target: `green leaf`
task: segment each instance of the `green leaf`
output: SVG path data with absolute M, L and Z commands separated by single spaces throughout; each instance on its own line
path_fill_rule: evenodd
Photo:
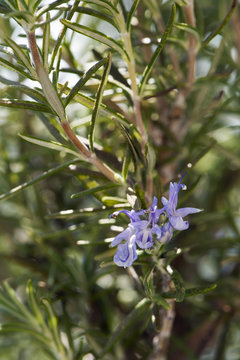
M 102 6 L 100 7 L 104 8 L 110 12 L 111 14 L 116 15 L 118 12 L 117 7 L 113 5 L 110 1 L 104 0 L 85 0 L 86 3 L 93 3 L 91 4 Z
M 196 48 L 199 49 L 201 45 L 201 37 L 199 32 L 196 28 L 189 25 L 185 23 L 175 23 L 173 26 L 178 29 L 184 31 L 193 35 L 194 35 L 197 41 L 197 45 Z
M 53 71 L 53 80 L 52 82 L 55 89 L 56 93 L 58 93 L 58 83 L 60 67 L 61 62 L 62 58 L 62 47 L 60 46 L 58 50 L 57 56 L 56 57 L 57 61 L 56 62 L 56 66 L 54 70 Z M 62 93 L 61 91 L 58 95 L 61 100 Z M 64 86 L 62 90 L 63 92 L 64 90 Z
M 16 317 L 20 319 L 24 319 L 24 321 L 28 321 L 33 324 L 36 324 L 36 321 L 34 317 L 28 310 L 26 307 L 17 296 L 15 292 L 9 285 L 5 280 L 3 284 L 2 287 L 4 292 L 5 298 L 8 298 L 8 302 L 10 302 L 12 307 L 13 308 L 14 308 L 17 313 Z
M 83 215 L 91 215 L 94 213 L 104 212 L 108 211 L 109 213 L 116 210 L 121 209 L 127 208 L 128 210 L 131 206 L 128 203 L 124 202 L 122 203 L 118 203 L 111 206 L 105 206 L 105 205 L 99 208 L 94 208 L 90 207 L 77 210 L 70 209 L 61 211 L 57 213 L 53 213 L 45 217 L 48 219 L 62 218 L 71 219 L 76 218 Z
M 109 352 L 109 351 L 117 341 L 121 339 L 123 335 L 127 333 L 129 330 L 129 328 L 133 326 L 135 322 L 139 317 L 145 313 L 147 313 L 150 308 L 152 304 L 150 300 L 144 297 L 126 317 L 123 321 L 113 333 L 110 337 L 106 345 L 100 355 L 100 357 L 104 356 L 105 354 Z
M 31 64 L 28 58 L 25 54 L 25 53 L 22 48 L 11 39 L 9 38 L 5 39 L 5 40 L 8 44 L 14 51 L 23 64 L 29 71 L 29 72 L 34 79 L 37 79 L 37 75 L 35 70 Z
M 28 23 L 29 21 L 29 23 L 33 22 L 33 18 L 32 14 L 28 11 L 11 11 L 6 14 L 6 17 L 11 19 L 12 18 L 13 18 L 18 22 L 21 27 L 22 25 L 22 21 L 17 21 L 17 19 L 22 20 L 23 20 Z
M 33 288 L 32 282 L 33 281 L 29 280 L 27 286 L 27 292 L 29 303 L 33 312 L 33 313 L 35 316 L 37 321 L 41 327 L 46 327 L 45 321 L 41 311 L 39 302 L 38 302 L 36 294 Z
M 202 295 L 212 291 L 217 288 L 217 284 L 211 284 L 213 285 L 205 286 L 195 287 L 187 289 L 185 289 L 185 298 L 198 295 Z M 177 294 L 176 295 L 176 291 L 171 291 L 160 294 L 165 298 L 172 298 L 170 299 L 176 298 Z
M 170 305 L 169 304 L 161 295 L 157 294 L 156 294 L 152 296 L 152 300 L 158 305 L 159 305 L 163 307 L 167 310 L 171 309 L 170 308 Z
M 52 305 L 49 300 L 45 299 L 42 299 L 41 301 L 43 305 L 47 315 L 48 321 L 49 326 L 54 340 L 56 344 L 58 349 L 62 354 L 66 355 L 66 351 L 61 340 L 59 327 L 58 326 L 58 320 L 56 316 L 53 308 Z
M 134 1 L 129 12 L 127 20 L 127 24 L 126 26 L 128 32 L 130 30 L 131 22 L 132 18 L 137 7 L 140 1 L 141 0 L 134 0 Z
M 173 269 L 172 268 L 172 272 L 169 273 L 170 277 L 174 284 L 176 289 L 176 300 L 177 302 L 181 302 L 184 300 L 185 294 L 185 289 L 183 280 L 181 276 L 177 270 Z
M 55 43 L 55 45 L 52 54 L 50 65 L 49 67 L 50 71 L 52 70 L 55 59 L 58 52 L 58 50 L 61 45 L 66 32 L 67 28 L 68 27 L 64 26 L 59 35 Z M 67 18 L 70 21 L 75 12 L 80 2 L 80 0 L 76 0 L 68 13 Z M 57 1 L 55 3 L 59 3 L 62 1 Z M 41 17 L 41 14 L 40 15 Z
M 28 337 L 31 336 L 36 340 L 42 344 L 43 344 L 48 347 L 50 344 L 50 342 L 46 335 L 41 333 L 41 329 L 40 328 L 38 332 L 33 326 L 32 328 L 31 324 L 27 324 L 23 322 L 18 322 L 12 321 L 8 323 L 2 324 L 1 325 L 0 333 L 5 334 L 9 334 L 9 335 L 14 332 L 23 334 L 26 333 Z
M 6 14 L 12 11 L 12 9 L 2 0 L 0 4 L 0 13 L 2 14 Z
M 110 74 L 111 74 L 113 78 L 109 79 L 108 80 L 108 84 L 115 87 L 116 88 L 121 88 L 123 92 L 125 92 L 129 100 L 130 99 L 131 99 L 132 92 L 126 80 L 123 76 L 121 76 L 116 66 L 112 65 L 114 64 L 112 63 Z M 74 68 L 61 68 L 61 72 L 76 74 L 80 76 L 81 77 L 85 75 L 84 71 L 78 70 Z M 91 76 L 95 79 L 101 80 L 101 75 L 100 75 L 96 73 Z M 96 57 L 96 49 L 91 49 L 94 54 Z M 97 57 L 97 60 L 101 60 L 104 58 L 102 57 Z M 118 72 L 117 76 L 116 72 Z M 59 85 L 62 86 L 63 88 L 63 85 Z
M 101 104 L 99 109 L 99 113 L 103 116 L 109 117 L 112 119 L 116 120 L 121 123 L 127 127 L 131 126 L 130 125 L 130 122 L 122 115 L 121 114 L 114 111 L 104 104 Z M 85 106 L 90 109 L 93 109 L 94 107 L 95 100 L 92 98 L 88 96 L 81 93 L 77 93 L 75 96 L 75 100 L 81 104 Z M 61 84 L 60 87 L 62 86 Z
M 95 194 L 97 192 L 112 188 L 120 186 L 117 184 L 105 184 L 107 185 L 102 185 L 89 189 L 85 190 L 75 194 L 71 195 L 72 200 L 73 199 L 90 195 Z M 0 198 L 1 200 L 1 196 Z
M 35 184 L 57 173 L 63 169 L 67 167 L 72 164 L 76 163 L 80 161 L 79 159 L 75 159 L 77 160 L 72 160 L 53 168 L 44 172 L 40 175 L 36 177 L 31 180 L 24 183 L 12 189 L 8 192 L 0 195 L 0 201 L 3 200 L 5 200 L 15 195 L 26 188 Z
M 30 8 L 32 13 L 34 13 L 36 10 L 40 5 L 42 1 L 43 0 L 32 0 L 32 1 L 30 0 L 29 4 L 28 2 L 29 8 Z
M 93 31 L 91 28 L 71 22 L 67 20 L 61 20 L 62 24 L 63 24 L 72 30 L 89 37 L 104 44 L 108 46 L 119 53 L 123 58 L 127 57 L 128 59 L 128 55 L 123 47 L 119 42 L 108 36 L 103 33 L 96 30 Z
M 102 74 L 102 79 L 101 81 L 97 92 L 95 104 L 92 114 L 90 126 L 89 141 L 91 151 L 94 152 L 94 135 L 95 125 L 99 109 L 100 106 L 102 101 L 103 95 L 103 94 L 110 70 L 111 66 L 111 54 L 109 53 L 107 62 L 106 63 L 103 75 Z
M 68 3 L 68 0 L 56 0 L 49 4 L 42 7 L 37 11 L 35 15 L 37 20 L 38 18 L 43 16 L 43 14 L 52 10 L 56 10 L 58 6 L 64 3 Z
M 136 168 L 143 159 L 142 158 L 141 151 L 139 145 L 139 144 L 136 139 L 136 138 L 133 137 L 133 133 L 132 135 L 121 123 L 120 125 L 121 131 L 126 141 L 130 151 L 131 152 L 135 167 Z
M 20 312 L 19 311 L 10 300 L 8 296 L 2 292 L 0 292 L 0 307 L 1 311 L 5 312 L 14 317 L 22 321 L 23 321 L 25 316 Z
M 146 295 L 147 293 L 149 297 L 151 300 L 154 290 L 153 280 L 155 265 L 155 263 L 153 263 L 144 268 L 143 266 L 143 271 L 142 269 L 144 275 L 141 279 L 145 288 Z M 132 202 L 129 198 L 132 195 L 128 196 L 127 197 L 127 198 L 130 204 L 133 203 L 133 209 L 137 208 L 136 207 L 136 201 L 133 196 Z
M 5 4 L 3 5 L 5 5 L 12 9 L 13 10 L 17 9 L 15 0 L 3 0 L 0 2 Z
M 13 99 L 0 99 L 0 106 L 9 107 L 12 109 L 26 109 L 36 111 L 49 113 L 54 115 L 53 111 L 49 108 L 49 106 L 39 103 L 30 101 L 17 100 Z
M 102 197 L 102 202 L 104 202 L 108 207 L 116 205 L 120 203 L 124 203 L 124 202 L 128 204 L 129 205 L 127 201 L 123 198 L 110 196 L 106 196 Z
M 76 10 L 76 12 L 81 12 L 79 13 L 84 14 L 96 17 L 109 23 L 113 26 L 119 31 L 118 25 L 115 23 L 114 18 L 109 16 L 105 14 L 101 11 L 101 12 L 94 9 L 79 6 Z
M 185 297 L 189 297 L 202 294 L 205 294 L 216 289 L 217 285 L 218 284 L 213 284 L 206 287 L 206 286 L 197 287 L 188 289 L 186 289 L 185 293 Z
M 146 67 L 143 73 L 143 76 L 140 84 L 140 88 L 139 90 L 140 94 L 141 94 L 143 90 L 149 76 L 156 61 L 164 46 L 168 36 L 170 34 L 173 24 L 176 12 L 176 6 L 177 5 L 173 4 L 171 13 L 167 26 L 163 35 L 161 38 L 161 42 L 160 43 L 157 47 L 149 63 Z
M 50 36 L 50 23 L 48 22 L 44 25 L 43 38 L 42 52 L 43 60 L 43 64 L 46 71 L 48 74 L 48 56 L 49 52 Z M 50 20 L 50 16 L 47 12 L 46 19 L 48 21 Z
M 29 5 L 31 5 L 26 3 L 29 2 L 29 0 L 17 0 L 16 3 L 17 9 L 21 11 L 21 10 L 25 9 L 26 11 L 29 9 Z M 31 2 L 31 0 L 30 1 Z
M 46 127 L 52 136 L 59 142 L 63 144 L 67 144 L 67 140 L 61 136 L 60 131 L 60 129 L 58 129 L 58 124 L 55 118 L 50 118 L 50 119 L 42 113 L 38 113 L 38 116 L 43 123 Z
M 65 11 L 64 8 L 60 8 L 55 14 L 55 15 L 48 19 L 48 20 L 40 22 L 36 22 L 34 25 L 33 27 L 32 25 L 32 30 L 35 30 L 41 27 L 41 28 L 44 27 L 44 26 L 49 24 L 49 25 L 61 16 L 64 11 Z
M 24 71 L 24 67 L 20 66 L 21 65 L 16 65 L 12 63 L 1 57 L 0 58 L 0 65 L 1 65 L 12 71 L 14 71 L 18 73 L 24 77 L 24 78 L 28 78 L 32 80 L 34 80 L 34 79 L 31 74 L 28 73 Z
M 111 76 L 112 74 L 113 79 L 109 80 L 108 83 L 111 84 L 112 84 L 118 87 L 121 87 L 122 90 L 126 92 L 129 100 L 132 105 L 132 102 L 131 97 L 132 93 L 131 88 L 126 79 L 120 72 L 118 66 L 115 66 L 113 62 L 110 71 Z M 101 54 L 95 49 L 92 49 L 93 54 L 95 55 L 96 59 L 100 60 L 103 58 Z
M 78 92 L 84 85 L 97 71 L 97 70 L 107 62 L 107 58 L 103 58 L 103 59 L 99 61 L 95 64 L 85 73 L 83 75 L 80 80 L 76 83 L 67 96 L 65 100 L 65 105 L 66 107 L 69 103 L 75 96 Z
M 221 23 L 216 30 L 213 31 L 204 41 L 202 45 L 203 47 L 207 46 L 212 39 L 221 32 L 221 31 L 226 24 L 227 24 L 231 17 L 237 5 L 237 0 L 233 0 L 232 5 L 230 9 L 225 17 Z
M 129 148 L 127 148 L 126 153 L 126 155 L 124 156 L 122 168 L 122 176 L 125 182 L 126 182 L 128 176 L 129 168 L 131 163 L 131 159 L 130 152 Z
M 73 150 L 69 147 L 60 143 L 59 143 L 52 141 L 42 139 L 30 136 L 22 135 L 24 134 L 19 134 L 20 137 L 25 140 L 31 143 L 36 144 L 40 146 L 52 149 L 57 151 L 61 151 L 72 154 L 75 156 L 79 157 L 80 155 L 81 154 Z
M 45 98 L 41 92 L 35 89 L 27 87 L 28 86 L 23 85 L 20 83 L 11 81 L 11 80 L 6 79 L 1 76 L 0 77 L 0 81 L 3 83 L 9 84 L 9 86 L 4 89 L 7 92 L 9 89 L 11 92 L 12 88 L 13 90 L 17 90 L 26 94 L 30 97 L 34 99 L 39 101 L 41 103 L 46 106 L 48 106 L 48 105 Z

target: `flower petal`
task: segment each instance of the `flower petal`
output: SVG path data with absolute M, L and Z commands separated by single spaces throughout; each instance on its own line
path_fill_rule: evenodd
M 158 225 L 154 225 L 152 229 L 152 233 L 156 235 L 156 239 L 159 241 L 161 239 L 162 233 L 161 229 Z
M 131 227 L 130 226 L 127 228 L 122 232 L 115 237 L 110 246 L 113 247 L 119 244 L 124 240 L 129 240 L 129 239 L 133 234 L 135 230 Z
M 157 207 L 157 198 L 154 196 L 152 204 L 150 208 L 153 212 Z
M 138 246 L 142 249 L 146 249 L 152 247 L 153 243 L 153 241 L 152 232 L 150 228 L 147 228 L 137 233 L 136 234 L 136 241 Z
M 184 230 L 188 228 L 189 226 L 189 225 L 188 221 L 183 221 L 182 217 L 178 216 L 171 216 L 169 217 L 169 221 L 171 225 L 171 226 L 177 230 Z
M 162 229 L 162 236 L 161 241 L 164 243 L 166 243 L 170 241 L 173 235 L 173 227 L 169 224 L 171 223 L 167 223 L 163 225 L 161 229 Z
M 146 220 L 142 220 L 132 223 L 131 224 L 132 227 L 138 231 L 145 229 L 148 225 L 150 223 Z
M 126 267 L 131 266 L 133 262 L 137 259 L 136 246 L 134 236 L 135 238 L 135 234 L 130 241 L 124 244 L 122 244 L 118 245 L 116 253 L 114 257 L 114 261 L 118 266 L 126 268 Z
M 184 207 L 186 208 L 181 208 L 176 210 L 175 213 L 176 214 L 181 217 L 184 217 L 188 215 L 189 214 L 197 213 L 201 211 L 200 209 L 188 207 Z
M 143 212 L 145 211 L 141 210 L 137 212 L 134 210 L 128 211 L 130 210 L 121 210 L 117 211 L 113 213 L 109 216 L 109 218 L 112 217 L 116 217 L 121 213 L 123 213 L 128 216 L 131 220 L 131 221 L 135 222 L 133 221 L 140 221 L 140 219 L 139 215 L 141 215 L 145 213 Z
M 161 200 L 163 205 L 166 206 L 168 205 L 169 201 L 163 196 L 162 195 Z
M 176 209 L 177 204 L 178 200 L 178 193 L 181 187 L 178 183 L 174 182 L 175 183 L 170 182 L 169 195 L 169 201 L 173 209 Z

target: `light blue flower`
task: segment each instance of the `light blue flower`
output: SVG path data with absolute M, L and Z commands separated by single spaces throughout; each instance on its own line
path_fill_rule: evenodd
M 132 265 L 132 264 L 137 258 L 138 257 L 136 251 L 136 236 L 134 233 L 128 240 L 126 243 L 120 243 L 117 248 L 117 250 L 114 256 L 114 260 L 115 264 L 121 267 L 125 268 Z
M 145 212 L 148 216 L 148 220 L 142 220 L 141 223 L 135 224 L 134 224 L 136 228 L 136 233 L 137 243 L 140 248 L 145 249 L 152 247 L 154 243 L 154 234 L 157 241 L 161 240 L 161 234 L 162 236 L 161 228 L 157 224 L 159 220 L 159 218 L 164 209 L 158 209 L 157 206 L 157 199 L 158 198 L 154 197 L 153 202 L 150 208 L 146 210 L 145 211 Z
M 162 197 L 163 208 L 159 209 L 157 207 L 157 198 L 154 197 L 152 205 L 146 210 L 134 211 L 136 210 L 121 210 L 114 213 L 110 216 L 116 217 L 121 213 L 123 213 L 129 217 L 130 221 L 127 228 L 115 237 L 111 244 L 111 247 L 117 246 L 117 250 L 114 257 L 114 262 L 119 266 L 126 267 L 131 266 L 133 262 L 137 259 L 137 246 L 141 249 L 150 249 L 154 244 L 154 240 L 161 241 L 164 243 L 169 242 L 172 238 L 174 229 L 179 230 L 186 230 L 189 226 L 189 222 L 182 219 L 187 215 L 201 211 L 200 209 L 188 207 L 177 209 L 178 193 L 180 189 L 184 189 L 185 185 L 181 184 L 182 179 L 178 182 L 170 183 L 169 195 L 169 199 Z M 160 219 L 160 215 L 164 213 L 168 219 Z
M 110 216 L 116 217 L 119 213 L 123 213 L 127 215 L 130 219 L 130 223 L 126 229 L 115 237 L 111 244 L 111 247 L 118 246 L 116 253 L 114 257 L 114 262 L 119 266 L 127 267 L 131 265 L 137 258 L 136 248 L 136 244 L 142 249 L 146 249 L 152 247 L 154 243 L 154 234 L 157 240 L 161 240 L 161 228 L 157 225 L 160 215 L 165 209 L 157 209 L 157 200 L 155 196 L 152 205 L 149 209 L 145 210 L 135 211 L 121 210 L 114 213 Z M 145 217 L 143 220 L 140 216 Z M 125 241 L 125 243 L 121 242 Z
M 126 229 L 115 237 L 111 244 L 111 247 L 117 246 L 117 250 L 114 256 L 114 261 L 118 266 L 125 267 L 131 266 L 133 262 L 137 259 L 136 246 L 136 229 L 135 224 L 141 222 L 140 215 L 144 214 L 144 210 L 137 212 L 133 210 L 132 211 L 124 210 L 119 210 L 121 211 L 114 212 L 111 216 L 115 217 L 119 215 L 119 213 L 123 213 L 127 215 L 130 219 L 130 223 Z M 125 241 L 125 243 L 121 242 Z
M 169 196 L 169 200 L 168 200 L 164 197 L 162 197 L 162 202 L 169 218 L 169 222 L 172 227 L 177 230 L 183 230 L 188 229 L 189 225 L 188 221 L 184 221 L 183 218 L 184 217 L 190 214 L 197 213 L 201 211 L 200 209 L 188 207 L 184 208 L 176 209 L 178 200 L 178 193 L 181 188 L 184 189 L 185 185 L 181 184 L 182 177 L 178 183 L 174 182 L 174 183 L 170 182 Z
M 162 234 L 161 241 L 164 243 L 166 243 L 170 241 L 173 235 L 173 228 L 170 224 L 169 222 L 167 223 L 165 223 L 161 228 Z

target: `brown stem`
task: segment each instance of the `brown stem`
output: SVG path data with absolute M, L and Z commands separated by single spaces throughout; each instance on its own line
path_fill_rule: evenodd
M 31 32 L 27 32 L 27 36 L 30 49 L 31 53 L 34 63 L 37 73 L 38 73 L 39 66 L 43 65 L 42 64 L 42 63 L 38 49 L 37 45 L 36 40 L 35 32 L 33 31 Z
M 42 89 L 46 98 L 51 106 L 54 110 L 60 120 L 60 124 L 66 135 L 76 148 L 78 149 L 85 159 L 95 166 L 109 179 L 114 182 L 119 183 L 123 182 L 121 176 L 115 173 L 84 145 L 73 131 L 70 126 L 67 120 L 63 106 L 44 68 L 37 46 L 35 34 L 34 32 L 27 32 L 27 36 L 33 60 L 39 80 L 42 86 Z
M 82 143 L 73 131 L 70 126 L 68 121 L 64 120 L 66 121 L 60 123 L 65 133 L 69 139 L 73 144 L 86 158 L 90 158 L 91 157 L 91 153 L 89 149 Z
M 185 91 L 185 93 L 187 96 L 191 89 L 195 79 L 195 74 L 196 54 L 196 40 L 194 35 L 190 33 L 188 35 L 189 40 L 188 53 L 188 68 L 187 81 L 187 85 Z M 188 0 L 189 5 L 185 8 L 186 21 L 189 26 L 195 27 L 195 23 L 194 6 L 194 0 Z
M 238 54 L 238 58 L 240 61 L 240 20 L 238 12 L 235 11 L 233 15 L 232 16 L 232 21 L 233 33 L 235 40 L 235 42 Z
M 152 355 L 149 360 L 166 360 L 168 351 L 170 336 L 171 336 L 172 328 L 175 316 L 175 301 L 176 300 L 172 299 L 167 300 L 167 301 L 170 307 L 169 310 L 164 309 L 161 313 L 161 317 L 162 321 L 161 331 L 154 337 L 153 342 L 154 350 Z M 170 277 L 167 273 L 163 273 L 162 276 L 163 276 L 162 285 L 162 290 L 165 292 L 171 290 L 171 281 Z
M 141 135 L 141 149 L 144 158 L 145 156 L 146 145 L 148 141 L 148 135 L 145 128 L 142 117 L 141 110 L 141 106 L 136 76 L 136 70 L 134 54 L 131 39 L 130 32 L 126 30 L 126 25 L 122 11 L 120 6 L 118 6 L 119 13 L 118 20 L 119 25 L 125 47 L 128 54 L 128 58 L 126 58 L 126 62 L 128 67 L 129 76 L 131 83 L 132 94 L 132 98 L 135 115 L 136 121 L 136 125 Z M 152 199 L 153 185 L 153 181 L 152 174 L 148 173 L 147 178 L 148 178 L 147 182 L 147 186 L 145 196 L 146 201 L 149 205 Z
M 117 183 L 122 180 L 120 176 L 116 177 L 118 175 L 115 173 L 105 164 L 81 142 L 77 136 L 73 131 L 70 126 L 67 120 L 63 121 L 65 122 L 61 122 L 61 125 L 65 133 L 69 139 L 73 144 L 82 154 L 87 160 L 95 166 L 108 178 L 113 182 Z

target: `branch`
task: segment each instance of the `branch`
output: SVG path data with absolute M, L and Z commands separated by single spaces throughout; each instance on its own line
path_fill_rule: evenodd
M 194 35 L 190 33 L 188 35 L 189 40 L 188 53 L 188 68 L 187 81 L 187 85 L 185 90 L 185 94 L 188 95 L 189 91 L 190 92 L 195 79 L 195 74 L 196 54 L 196 40 Z M 185 8 L 186 21 L 188 25 L 192 26 L 190 27 L 195 27 L 196 23 L 195 21 L 194 8 L 194 0 L 188 0 L 189 5 Z

